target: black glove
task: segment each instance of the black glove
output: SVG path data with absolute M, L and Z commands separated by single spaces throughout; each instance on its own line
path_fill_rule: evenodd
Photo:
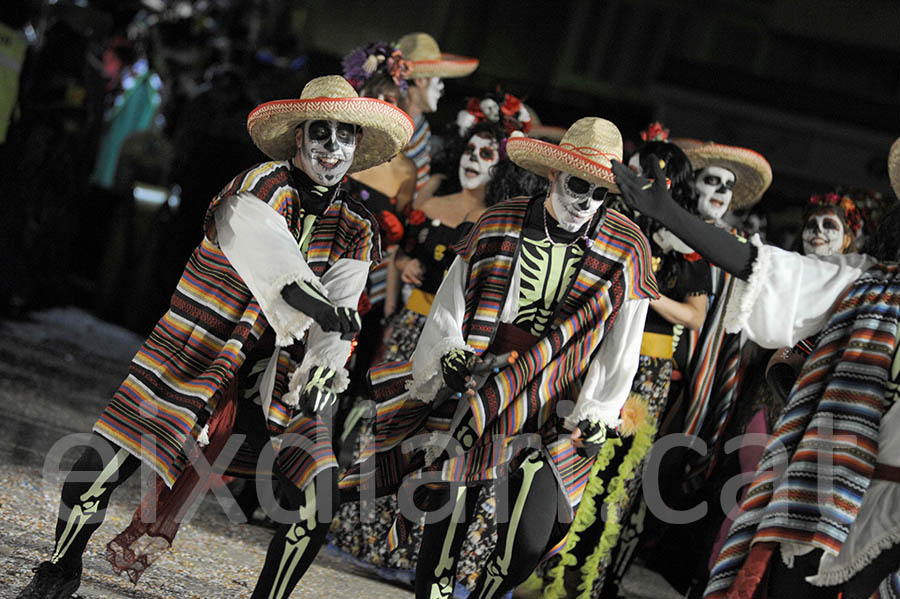
M 666 186 L 666 178 L 655 155 L 650 155 L 650 164 L 654 181 L 639 177 L 632 169 L 613 159 L 612 169 L 625 202 L 630 207 L 655 219 L 703 257 L 739 278 L 746 280 L 750 275 L 757 251 L 755 246 L 723 229 L 703 221 L 680 207 L 672 198 Z
M 474 364 L 476 356 L 471 352 L 461 349 L 453 349 L 441 358 L 441 366 L 443 378 L 447 386 L 456 391 L 461 393 L 467 391 L 467 382 Z
M 330 409 L 337 403 L 337 395 L 332 389 L 332 385 L 336 376 L 336 372 L 327 366 L 315 366 L 309 372 L 307 382 L 300 396 L 299 406 L 305 415 L 312 418 L 319 412 Z
M 335 306 L 320 292 L 307 282 L 295 282 L 284 287 L 281 292 L 283 299 L 294 308 L 312 318 L 319 324 L 323 331 L 330 332 L 341 332 L 344 338 L 350 338 L 361 329 L 361 320 L 358 313 L 355 309 Z
M 582 432 L 579 440 L 583 443 L 581 447 L 576 446 L 576 451 L 581 457 L 590 458 L 596 456 L 607 439 L 618 437 L 618 433 L 604 423 L 588 420 L 582 420 L 577 424 L 577 428 Z

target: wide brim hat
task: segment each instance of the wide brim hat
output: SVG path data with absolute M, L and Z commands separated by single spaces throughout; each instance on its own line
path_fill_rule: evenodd
M 615 193 L 619 193 L 611 167 L 611 159 L 621 162 L 623 151 L 622 137 L 617 127 L 610 121 L 596 117 L 586 117 L 577 121 L 566 131 L 558 145 L 529 137 L 514 135 L 507 140 L 506 151 L 511 160 L 520 166 L 544 177 L 548 177 L 548 170 L 552 169 L 571 174 L 611 190 Z
M 255 108 L 248 116 L 247 127 L 254 144 L 273 160 L 286 160 L 295 156 L 297 151 L 295 130 L 300 123 L 310 120 L 330 120 L 357 125 L 362 128 L 362 137 L 356 148 L 353 162 L 348 172 L 361 171 L 390 160 L 408 143 L 414 129 L 412 120 L 404 111 L 394 105 L 375 98 L 360 97 L 349 83 L 341 76 L 333 75 L 313 79 L 304 86 L 299 99 L 290 99 L 267 102 Z
M 900 137 L 892 145 L 888 158 L 888 169 L 889 177 L 895 196 L 900 200 Z
M 405 35 L 397 42 L 397 47 L 410 67 L 410 72 L 406 79 L 435 77 L 444 78 L 456 78 L 468 76 L 475 71 L 479 64 L 479 59 L 441 52 L 435 39 L 426 33 L 418 32 Z
M 729 208 L 733 210 L 745 209 L 757 204 L 772 182 L 772 170 L 768 161 L 760 154 L 750 149 L 687 138 L 678 138 L 670 140 L 685 152 L 694 171 L 710 166 L 721 166 L 735 173 L 735 184 Z

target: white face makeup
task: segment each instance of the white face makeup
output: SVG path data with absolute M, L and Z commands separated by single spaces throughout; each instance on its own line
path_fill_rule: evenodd
M 725 168 L 717 166 L 708 166 L 697 173 L 694 179 L 694 188 L 697 193 L 698 210 L 702 218 L 713 221 L 720 220 L 728 209 L 731 201 L 735 182 L 735 176 L 733 172 Z
M 460 184 L 463 189 L 471 190 L 487 184 L 491 177 L 490 168 L 499 162 L 499 143 L 490 136 L 473 135 L 469 140 L 465 150 L 460 159 L 458 173 Z
M 302 123 L 302 136 L 299 149 L 300 167 L 312 180 L 321 185 L 332 186 L 340 181 L 352 165 L 358 138 L 355 125 L 335 121 L 317 120 Z
M 640 163 L 640 153 L 634 153 L 628 161 L 627 166 L 634 170 L 638 176 L 643 176 L 643 170 Z
M 425 112 L 435 112 L 437 109 L 439 99 L 441 98 L 444 92 L 444 84 L 441 78 L 435 77 L 430 77 L 425 92 L 425 100 L 426 106 L 424 109 Z
M 550 197 L 554 215 L 561 227 L 568 231 L 573 232 L 577 231 L 591 219 L 603 203 L 609 190 L 567 173 L 552 171 Z
M 830 214 L 811 215 L 807 221 L 802 232 L 802 241 L 804 253 L 808 255 L 828 256 L 841 254 L 843 250 L 844 230 L 843 224 L 837 216 Z

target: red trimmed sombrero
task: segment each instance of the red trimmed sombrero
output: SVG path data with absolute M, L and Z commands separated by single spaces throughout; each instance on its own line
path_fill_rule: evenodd
M 341 76 L 334 75 L 313 79 L 304 86 L 299 99 L 278 100 L 265 103 L 254 109 L 248 116 L 247 127 L 253 141 L 257 147 L 273 160 L 287 160 L 296 155 L 296 140 L 295 131 L 298 124 L 309 120 L 331 120 L 358 125 L 362 128 L 363 133 L 355 153 L 349 172 L 361 171 L 390 160 L 408 143 L 414 129 L 412 121 L 406 113 L 395 105 L 373 98 L 360 98 L 350 84 Z
M 611 159 L 622 161 L 623 144 L 620 132 L 612 122 L 598 117 L 586 117 L 577 121 L 566 131 L 558 145 L 515 134 L 508 139 L 506 149 L 511 160 L 520 166 L 547 178 L 549 168 L 571 174 L 607 188 L 614 192 L 619 193 L 611 167 Z
M 695 171 L 709 166 L 719 166 L 735 172 L 735 184 L 729 208 L 733 210 L 749 208 L 759 201 L 772 182 L 772 169 L 767 160 L 760 154 L 747 148 L 732 146 L 686 138 L 678 138 L 670 140 L 684 151 Z
M 426 33 L 419 32 L 405 35 L 398 41 L 397 47 L 410 66 L 411 71 L 407 78 L 427 78 L 431 77 L 448 78 L 457 78 L 469 75 L 478 67 L 479 59 L 441 52 L 437 43 L 434 38 Z
M 891 184 L 896 197 L 900 200 L 900 137 L 893 144 L 890 150 L 888 160 L 888 171 Z

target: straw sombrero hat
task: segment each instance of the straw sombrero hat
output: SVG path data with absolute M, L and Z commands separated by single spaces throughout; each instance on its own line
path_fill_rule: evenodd
M 397 47 L 411 67 L 411 71 L 407 78 L 427 78 L 431 77 L 448 78 L 457 78 L 469 75 L 477 68 L 479 63 L 478 59 L 441 52 L 437 43 L 434 38 L 426 33 L 419 32 L 405 35 L 397 42 Z
M 900 137 L 893 144 L 890 150 L 888 158 L 888 171 L 891 184 L 896 197 L 900 200 Z
M 304 86 L 299 99 L 278 100 L 265 103 L 254 109 L 248 116 L 247 127 L 253 141 L 257 147 L 273 160 L 284 160 L 292 158 L 296 153 L 295 130 L 298 124 L 310 120 L 331 120 L 358 125 L 362 128 L 363 134 L 354 154 L 354 160 L 348 172 L 357 172 L 390 160 L 408 143 L 413 131 L 413 123 L 409 116 L 395 105 L 373 98 L 360 98 L 350 84 L 341 76 L 334 75 L 315 78 Z
M 730 209 L 734 210 L 749 208 L 757 203 L 772 182 L 772 172 L 770 164 L 762 155 L 750 149 L 685 138 L 678 138 L 670 140 L 685 152 L 694 171 L 710 166 L 721 166 L 735 173 L 735 182 Z
M 623 147 L 622 137 L 617 127 L 610 121 L 596 117 L 586 117 L 577 121 L 566 131 L 558 145 L 523 136 L 511 136 L 507 142 L 506 151 L 511 160 L 520 166 L 547 178 L 549 168 L 571 174 L 619 193 L 611 167 L 611 159 L 622 161 Z

